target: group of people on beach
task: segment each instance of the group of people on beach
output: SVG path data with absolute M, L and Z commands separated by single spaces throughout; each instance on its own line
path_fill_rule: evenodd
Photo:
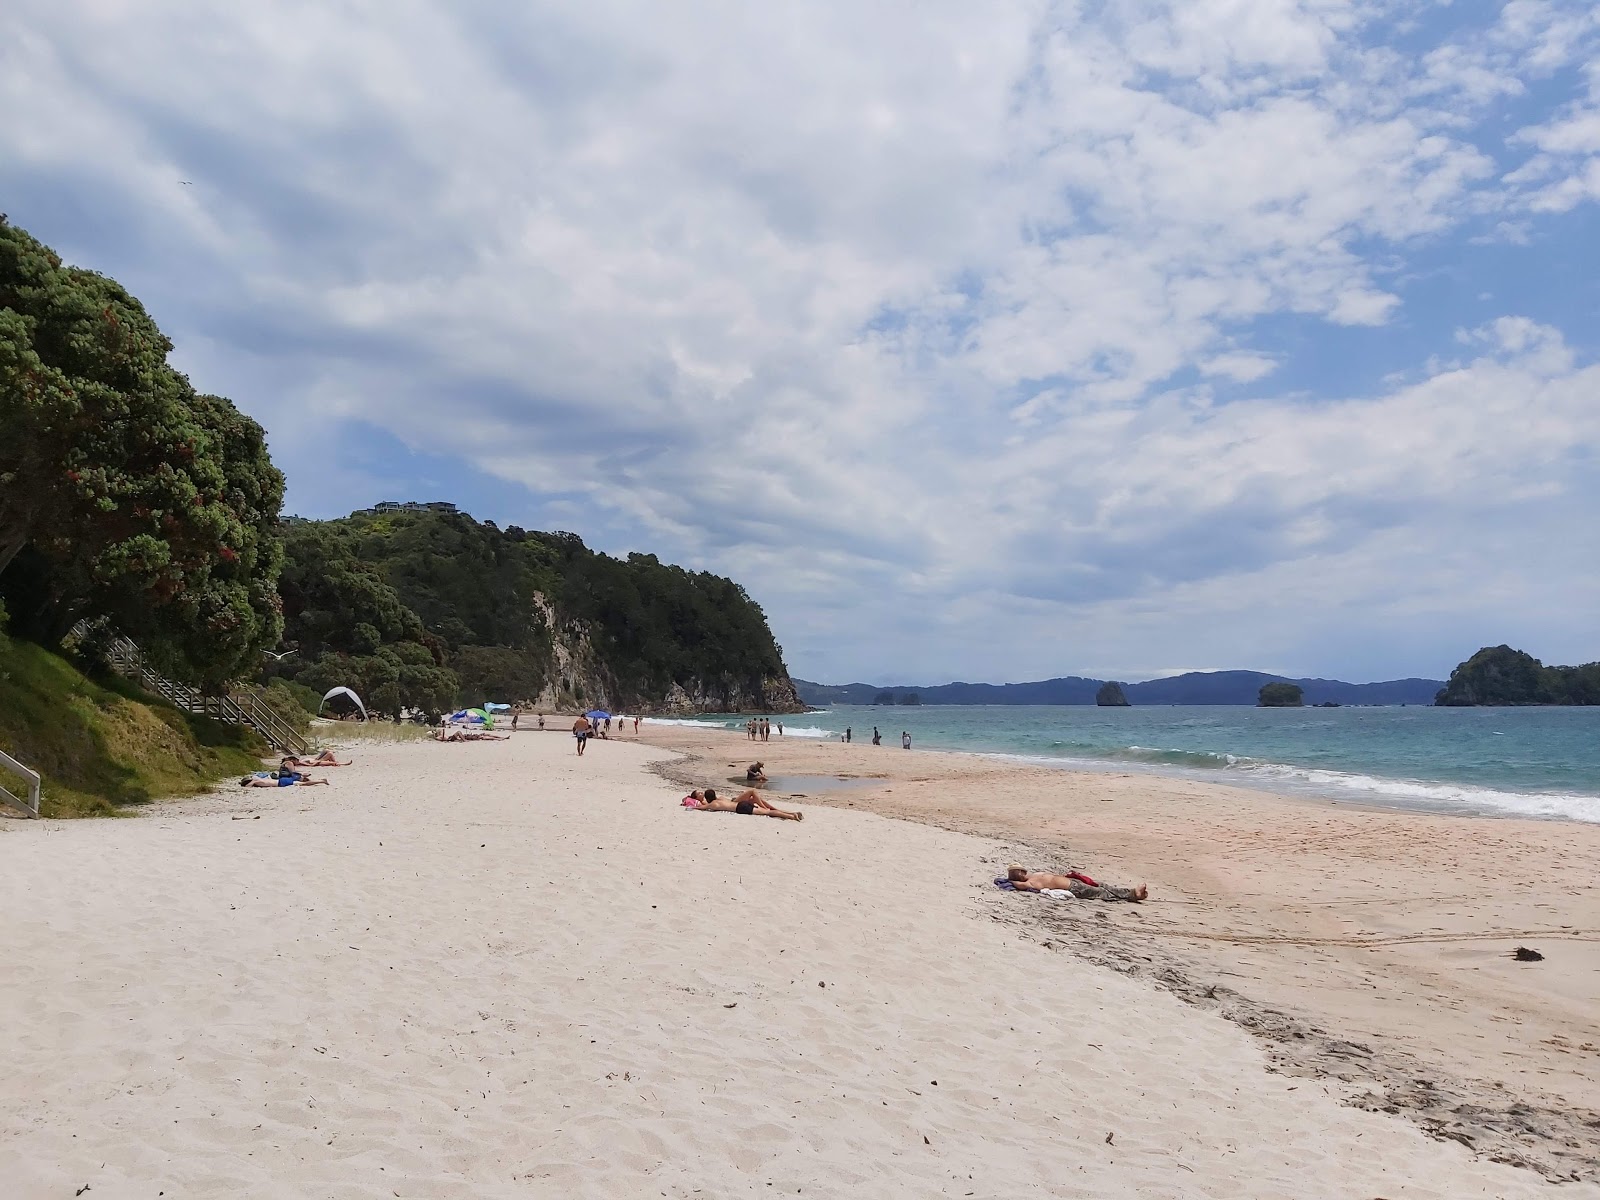
M 746 735 L 748 740 L 764 742 L 769 741 L 775 724 L 768 717 L 752 718 L 746 723 Z M 776 723 L 776 730 L 780 737 L 784 734 L 781 721 Z
M 1030 892 L 1058 898 L 1070 897 L 1082 900 L 1141 902 L 1148 897 L 1148 888 L 1143 884 L 1130 888 L 1100 883 L 1081 871 L 1071 869 L 1064 873 L 1038 872 L 1015 863 L 1008 865 L 1006 878 L 995 882 L 1008 890 Z M 714 788 L 695 789 L 681 799 L 681 807 L 698 812 L 731 812 L 742 815 L 755 815 L 800 822 L 805 814 L 798 811 L 785 810 L 767 801 L 756 789 L 769 782 L 763 760 L 755 760 L 745 768 L 746 790 L 732 798 L 720 796 Z M 874 729 L 874 744 L 880 744 L 878 730 Z
M 275 770 L 258 772 L 243 777 L 238 781 L 241 788 L 273 788 L 293 786 L 311 786 L 326 785 L 330 782 L 324 778 L 313 778 L 306 772 L 310 769 L 319 768 L 346 767 L 353 764 L 353 760 L 342 762 L 337 759 L 333 751 L 325 749 L 315 756 L 307 758 L 292 755 L 283 757 Z
M 585 714 L 579 714 L 572 727 L 572 732 L 577 744 L 577 756 L 583 756 L 590 737 L 597 737 L 608 740 L 613 727 L 613 718 L 593 719 Z M 626 732 L 627 717 L 616 717 L 616 731 L 620 734 Z M 641 721 L 639 715 L 631 718 L 634 735 L 638 734 Z

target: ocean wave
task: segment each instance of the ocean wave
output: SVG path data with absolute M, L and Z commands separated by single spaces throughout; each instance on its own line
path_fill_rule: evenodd
M 745 724 L 743 720 L 645 717 L 642 723 L 718 730 L 743 731 Z M 806 738 L 837 738 L 839 733 L 814 727 L 798 727 L 785 724 L 782 736 Z M 780 736 L 774 727 L 773 738 Z
M 1010 754 L 1001 757 L 1038 764 L 1102 769 L 1123 766 L 1184 774 L 1226 772 L 1230 777 L 1219 782 L 1237 783 L 1272 790 L 1312 794 L 1326 798 L 1359 799 L 1372 803 L 1449 812 L 1564 819 L 1600 823 L 1600 796 L 1568 792 L 1518 792 L 1459 783 L 1380 777 L 1352 771 L 1297 766 L 1224 753 L 1134 746 L 1107 748 L 1075 743 L 1056 743 L 1063 755 L 1051 756 Z
M 1282 782 L 1297 790 L 1342 794 L 1411 807 L 1423 807 L 1438 811 L 1459 811 L 1463 808 L 1481 814 L 1571 819 L 1600 823 L 1600 796 L 1562 792 L 1516 792 L 1457 783 L 1384 778 L 1357 773 L 1270 763 L 1251 763 L 1245 771 L 1267 782 Z

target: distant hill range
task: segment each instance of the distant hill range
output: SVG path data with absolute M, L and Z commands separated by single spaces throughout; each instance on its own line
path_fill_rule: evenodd
M 1444 681 L 1415 678 L 1360 684 L 1316 678 L 1290 678 L 1253 671 L 1194 672 L 1140 683 L 1123 683 L 1122 689 L 1131 705 L 1255 705 L 1262 684 L 1285 681 L 1302 687 L 1306 706 L 1329 702 L 1345 705 L 1431 705 Z M 872 704 L 888 693 L 900 703 L 915 695 L 913 703 L 934 704 L 1094 705 L 1098 691 L 1108 681 L 1079 677 L 1063 677 L 1035 682 L 996 685 L 959 682 L 933 686 L 852 684 L 828 685 L 794 679 L 800 699 L 807 704 Z

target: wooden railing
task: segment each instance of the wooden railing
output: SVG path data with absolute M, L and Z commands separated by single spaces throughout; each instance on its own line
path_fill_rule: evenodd
M 12 805 L 28 816 L 35 818 L 39 816 L 41 792 L 41 777 L 37 773 L 3 752 L 0 752 L 0 766 L 21 777 L 27 782 L 27 799 L 23 800 L 0 784 L 0 801 Z
M 116 637 L 108 645 L 108 661 L 115 670 L 184 711 L 208 716 L 228 723 L 249 725 L 279 752 L 301 754 L 309 749 L 305 739 L 266 705 L 250 693 L 237 691 L 222 695 L 208 695 L 188 685 L 172 681 L 151 666 L 136 643 L 125 637 Z

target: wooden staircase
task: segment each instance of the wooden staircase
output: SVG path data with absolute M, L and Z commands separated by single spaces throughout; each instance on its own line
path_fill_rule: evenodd
M 207 695 L 190 686 L 172 681 L 153 668 L 146 660 L 138 645 L 128 638 L 118 636 L 108 646 L 108 660 L 113 669 L 182 710 L 230 723 L 246 725 L 252 728 L 281 753 L 304 754 L 308 748 L 306 740 L 265 705 L 249 693 L 236 691 L 223 695 Z

